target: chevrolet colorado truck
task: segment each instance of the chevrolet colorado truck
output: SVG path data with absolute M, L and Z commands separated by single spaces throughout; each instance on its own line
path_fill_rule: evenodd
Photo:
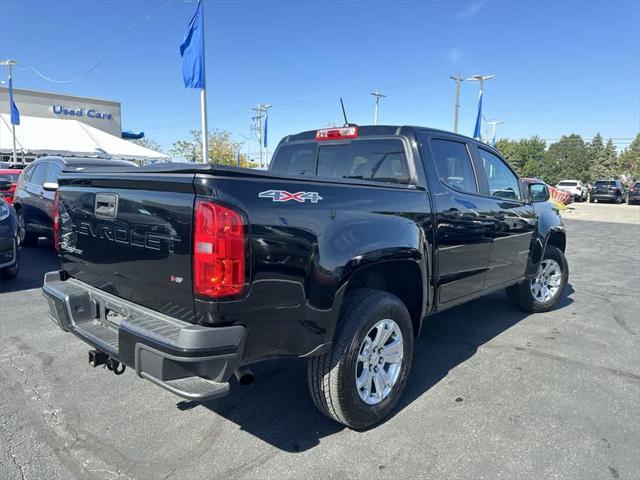
M 509 300 L 528 312 L 545 312 L 557 306 L 568 279 L 565 230 L 543 183 L 521 181 L 497 150 L 467 137 L 433 129 L 404 126 L 350 126 L 291 134 L 279 143 L 268 171 L 199 164 L 174 164 L 62 173 L 56 194 L 54 228 L 62 269 L 46 274 L 43 289 L 53 321 L 91 346 L 90 361 L 93 366 L 103 364 L 120 374 L 127 365 L 139 376 L 186 399 L 200 402 L 227 395 L 234 372 L 240 384 L 250 379 L 249 365 L 266 359 L 307 357 L 310 395 L 323 414 L 354 429 L 365 429 L 387 418 L 403 391 L 409 375 L 414 346 L 425 317 L 506 287 Z

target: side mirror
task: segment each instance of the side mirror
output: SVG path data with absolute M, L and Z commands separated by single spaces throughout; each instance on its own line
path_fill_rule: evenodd
M 541 183 L 533 183 L 529 185 L 529 196 L 530 200 L 534 203 L 539 203 L 548 201 L 550 197 L 550 193 L 548 188 L 545 184 Z
M 10 181 L 4 180 L 0 180 L 0 191 L 5 191 L 9 190 L 12 186 L 14 184 Z
M 47 182 L 43 183 L 43 189 L 46 191 L 50 191 L 54 192 L 58 190 L 58 186 L 59 187 L 57 182 Z

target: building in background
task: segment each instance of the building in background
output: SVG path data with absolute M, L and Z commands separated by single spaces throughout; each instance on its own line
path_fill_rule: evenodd
M 16 127 L 17 148 L 19 161 L 31 161 L 39 156 L 49 154 L 84 156 L 113 156 L 141 161 L 167 159 L 166 155 L 140 146 L 123 139 L 121 111 L 121 102 L 54 93 L 14 88 L 14 100 L 20 112 L 21 124 Z M 6 138 L 10 133 L 10 126 L 7 122 L 10 112 L 8 88 L 0 86 L 0 161 L 10 161 L 12 153 L 12 138 Z M 126 138 L 132 138 L 129 132 Z

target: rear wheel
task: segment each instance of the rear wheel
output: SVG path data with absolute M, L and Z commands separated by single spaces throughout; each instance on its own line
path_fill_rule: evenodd
M 548 245 L 535 277 L 507 288 L 507 294 L 512 304 L 527 312 L 545 312 L 553 309 L 559 303 L 568 280 L 569 274 L 568 264 L 565 256 L 561 250 L 554 246 Z
M 17 210 L 18 232 L 18 238 L 20 245 L 25 246 L 35 246 L 37 243 L 38 236 L 29 231 L 27 227 L 25 215 L 22 209 Z
M 382 291 L 362 288 L 355 290 L 346 297 L 340 319 L 340 330 L 330 351 L 324 355 L 311 358 L 308 365 L 308 377 L 310 392 L 315 404 L 325 415 L 353 429 L 365 429 L 382 421 L 390 414 L 404 390 L 412 361 L 414 336 L 411 319 L 406 307 L 396 296 Z

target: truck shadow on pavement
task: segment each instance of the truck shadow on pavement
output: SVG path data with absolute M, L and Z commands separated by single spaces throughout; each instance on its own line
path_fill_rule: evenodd
M 0 293 L 22 291 L 42 287 L 45 273 L 51 271 L 60 269 L 60 263 L 56 252 L 51 241 L 41 238 L 36 247 L 20 247 L 20 259 L 21 263 L 18 275 L 14 278 L 0 281 Z
M 282 360 L 258 364 L 252 367 L 256 375 L 256 382 L 250 386 L 239 386 L 235 380 L 230 393 L 227 397 L 202 404 L 206 408 L 237 424 L 243 430 L 280 449 L 289 452 L 298 452 L 310 449 L 319 444 L 320 440 L 346 428 L 323 416 L 315 407 L 307 389 L 305 360 Z M 406 389 L 389 421 L 404 408 L 446 377 L 451 370 L 473 356 L 481 346 L 523 320 L 529 315 L 510 306 L 504 293 L 498 292 L 425 319 L 420 337 L 416 341 L 412 370 Z M 557 309 L 561 309 L 572 303 L 573 288 L 569 284 Z M 181 411 L 199 406 L 192 402 L 178 402 L 177 406 Z

